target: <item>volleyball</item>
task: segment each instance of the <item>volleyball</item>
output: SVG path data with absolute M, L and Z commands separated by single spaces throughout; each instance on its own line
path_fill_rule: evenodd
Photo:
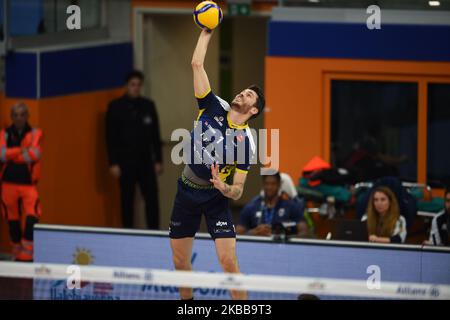
M 220 8 L 215 2 L 211 1 L 203 1 L 196 7 L 193 15 L 195 23 L 202 29 L 206 29 L 213 30 L 221 23 L 223 16 L 222 10 Z

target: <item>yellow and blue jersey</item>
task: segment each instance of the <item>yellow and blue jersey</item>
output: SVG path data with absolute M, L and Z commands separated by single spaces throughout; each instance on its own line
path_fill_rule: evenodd
M 251 163 L 256 151 L 256 147 L 248 124 L 240 125 L 233 124 L 229 118 L 228 113 L 230 107 L 227 102 L 218 97 L 209 89 L 204 95 L 195 97 L 198 99 L 199 113 L 197 120 L 191 135 L 191 144 L 190 167 L 195 174 L 200 178 L 206 180 L 211 179 L 211 164 L 219 163 L 220 177 L 224 182 L 233 171 L 245 173 L 249 171 Z

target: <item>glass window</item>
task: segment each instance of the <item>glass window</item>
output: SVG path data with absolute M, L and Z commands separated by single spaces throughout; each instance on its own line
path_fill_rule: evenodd
M 430 185 L 441 184 L 450 185 L 450 150 L 449 146 L 450 128 L 450 84 L 429 84 L 428 89 L 428 135 L 427 158 L 427 177 Z
M 396 176 L 406 180 L 417 181 L 417 127 L 418 87 L 417 83 L 407 83 L 368 81 L 332 80 L 331 87 L 331 155 L 333 165 L 350 169 L 357 181 L 367 181 L 376 179 L 383 176 Z
M 82 29 L 98 28 L 101 27 L 101 0 L 15 0 L 10 2 L 10 6 L 8 12 L 9 36 L 31 36 L 39 34 L 67 31 L 66 22 L 69 16 L 66 9 L 71 5 L 78 5 L 81 10 L 81 25 Z M 3 9 L 4 2 L 0 0 L 0 20 L 1 30 L 3 30 Z
M 8 11 L 9 34 L 11 36 L 26 36 L 35 35 L 41 33 L 42 29 L 43 17 L 43 11 L 42 0 L 16 0 L 14 1 L 10 1 L 9 12 Z
M 43 0 L 44 6 L 44 24 L 45 32 L 61 32 L 67 30 L 66 23 L 68 17 L 67 8 L 71 5 L 79 5 L 81 12 L 81 25 L 82 29 L 96 28 L 101 26 L 101 1 L 99 0 Z
M 4 1 L 0 1 L 0 40 L 3 41 L 4 39 L 4 6 Z

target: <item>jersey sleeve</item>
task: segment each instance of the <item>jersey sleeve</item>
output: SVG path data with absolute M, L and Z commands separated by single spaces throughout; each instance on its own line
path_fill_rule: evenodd
M 247 174 L 249 172 L 250 168 L 250 164 L 248 163 L 238 163 L 236 166 L 236 172 Z
M 213 116 L 216 115 L 225 115 L 227 112 L 227 105 L 229 109 L 229 106 L 227 102 L 222 99 L 216 96 L 210 89 L 210 90 L 205 93 L 205 94 L 200 96 L 196 96 L 199 109 L 203 112 L 207 113 Z
M 249 129 L 246 129 L 245 150 L 245 158 L 239 157 L 239 154 L 238 156 L 238 160 L 236 166 L 236 172 L 247 173 L 250 169 L 251 165 L 254 161 L 254 157 L 256 156 L 255 151 L 256 149 L 253 138 Z

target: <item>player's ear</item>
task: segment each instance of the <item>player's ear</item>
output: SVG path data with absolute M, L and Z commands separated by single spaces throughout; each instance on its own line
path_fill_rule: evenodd
M 258 113 L 258 109 L 256 107 L 252 107 L 250 110 L 250 113 L 253 115 L 257 115 Z

